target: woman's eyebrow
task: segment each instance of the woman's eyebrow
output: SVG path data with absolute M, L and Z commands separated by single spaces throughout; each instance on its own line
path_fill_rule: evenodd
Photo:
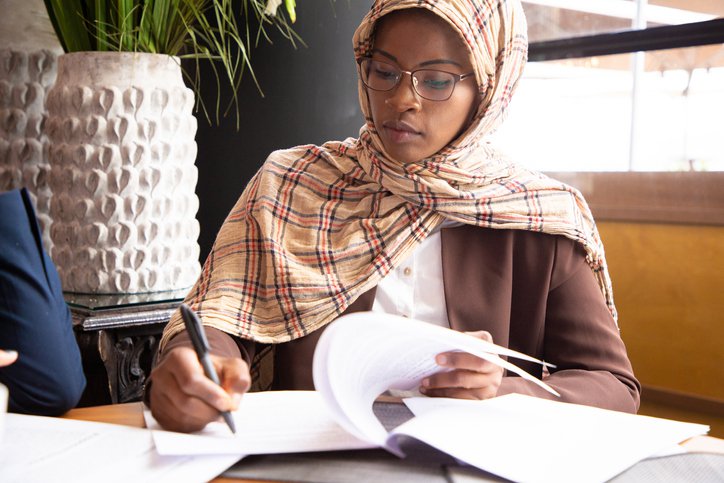
M 418 65 L 418 67 L 422 67 L 435 64 L 449 64 L 457 66 L 462 68 L 461 64 L 455 61 L 448 59 L 433 59 L 435 60 L 431 60 L 423 62 Z
M 398 61 L 396 57 L 389 53 L 381 49 L 374 49 L 373 48 L 372 53 L 378 53 L 386 57 L 396 63 L 398 63 Z
M 438 64 L 448 64 L 457 66 L 462 68 L 461 64 L 453 60 L 447 59 L 435 59 L 431 60 L 425 61 L 415 67 L 421 67 Z M 397 57 L 381 49 L 373 49 L 371 53 L 378 53 L 383 56 L 386 57 L 396 63 L 399 64 Z

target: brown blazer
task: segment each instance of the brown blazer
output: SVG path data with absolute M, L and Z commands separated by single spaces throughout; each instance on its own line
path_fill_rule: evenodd
M 635 413 L 639 405 L 640 385 L 635 378 L 617 327 L 606 306 L 603 296 L 585 259 L 585 253 L 580 245 L 564 237 L 526 231 L 487 229 L 467 225 L 441 230 L 443 278 L 448 318 L 452 329 L 463 331 L 487 330 L 492 334 L 494 342 L 556 365 L 545 381 L 561 394 L 560 400 Z M 302 338 L 274 346 L 274 374 L 273 389 L 313 390 L 312 357 L 323 328 Z M 258 350 L 258 344 L 233 337 L 210 328 L 208 334 L 214 353 L 241 356 L 249 362 Z M 505 376 L 497 395 L 514 392 L 552 399 L 556 398 L 535 385 L 516 376 Z M 374 289 L 359 297 L 346 312 L 371 310 L 375 294 Z M 516 365 L 541 378 L 541 366 L 514 359 Z M 165 351 L 180 345 L 191 345 L 183 332 L 170 341 Z

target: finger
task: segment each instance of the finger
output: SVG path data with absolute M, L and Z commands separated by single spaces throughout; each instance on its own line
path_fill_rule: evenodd
M 11 364 L 17 360 L 18 354 L 16 351 L 10 351 L 0 350 L 0 368 Z
M 500 375 L 496 373 L 481 373 L 472 371 L 458 370 L 438 373 L 423 379 L 421 386 L 424 389 L 456 388 L 471 389 L 475 389 L 490 386 L 496 386 L 500 384 Z
M 424 395 L 431 397 L 441 397 L 461 399 L 465 399 L 482 400 L 491 398 L 496 396 L 498 390 L 493 390 L 493 388 L 479 388 L 475 389 L 453 388 L 438 388 L 436 389 L 431 389 L 424 391 Z
M 203 429 L 208 423 L 218 419 L 219 411 L 197 398 L 187 395 L 178 385 L 176 379 L 167 374 L 164 378 L 155 373 L 150 396 L 152 413 L 158 422 L 166 429 L 174 431 L 191 432 Z
M 219 418 L 219 411 L 230 409 L 235 405 L 233 401 L 223 389 L 211 381 L 205 376 L 194 351 L 188 348 L 178 348 L 169 353 L 161 364 L 153 370 L 150 397 L 152 414 L 163 427 L 171 430 L 188 432 L 202 429 L 205 425 Z
M 233 403 L 227 392 L 221 386 L 215 383 L 205 375 L 196 355 L 194 351 L 189 348 L 177 348 L 169 354 L 164 362 L 174 366 L 174 370 L 171 373 L 181 391 L 188 396 L 198 398 L 219 411 L 231 410 Z
M 213 358 L 217 370 L 222 387 L 232 400 L 234 404 L 233 411 L 237 408 L 243 394 L 247 392 L 251 385 L 251 378 L 248 366 L 246 362 L 239 358 Z
M 463 333 L 486 341 L 491 343 L 493 342 L 493 338 L 491 333 L 487 331 L 468 331 Z
M 474 355 L 464 352 L 455 351 L 438 354 L 435 359 L 437 364 L 446 368 L 457 369 L 480 372 L 484 373 L 493 372 L 500 369 L 498 365 Z
M 451 372 L 438 373 L 423 380 L 420 389 L 423 394 L 435 397 L 447 397 L 471 399 L 487 399 L 496 395 L 502 380 L 502 372 L 487 374 L 483 374 L 470 371 L 449 371 Z

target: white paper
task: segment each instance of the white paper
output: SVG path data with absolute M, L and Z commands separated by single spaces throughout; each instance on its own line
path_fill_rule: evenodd
M 418 388 L 422 379 L 443 370 L 435 361 L 435 356 L 446 351 L 464 351 L 490 361 L 537 384 L 553 394 L 557 394 L 551 387 L 498 356 L 502 355 L 542 363 L 529 356 L 450 329 L 393 315 L 368 312 L 358 312 L 341 317 L 330 325 L 322 335 L 315 350 L 313 372 L 315 387 L 324 397 L 325 401 L 343 427 L 360 438 L 384 447 L 387 432 L 371 411 L 374 399 L 388 389 L 407 390 Z
M 155 451 L 150 431 L 140 428 L 93 422 L 13 414 L 7 414 L 4 440 L 0 446 L 0 479 L 3 483 L 66 482 L 82 483 L 111 482 L 144 482 L 155 483 L 198 482 L 213 479 L 237 461 L 239 456 L 228 455 L 201 457 L 177 456 L 161 456 Z
M 313 391 L 270 391 L 257 393 L 249 393 L 243 396 L 239 409 L 232 413 L 238 432 L 234 435 L 223 421 L 210 423 L 203 431 L 189 434 L 164 431 L 148 411 L 144 412 L 147 428 L 152 429 L 154 443 L 159 454 L 170 455 L 235 454 L 239 456 L 253 454 L 268 454 L 366 448 L 376 447 L 372 443 L 358 439 L 336 423 L 320 394 Z
M 433 360 L 438 353 L 461 349 L 510 368 L 497 354 L 512 356 L 511 351 L 469 336 L 436 326 L 384 314 L 360 313 L 342 317 L 326 330 L 318 342 L 314 357 L 314 379 L 317 392 L 293 391 L 246 394 L 235 417 L 238 434 L 234 437 L 222 422 L 210 424 L 202 433 L 191 435 L 153 431 L 156 448 L 161 454 L 274 453 L 382 447 L 402 457 L 397 439 L 403 435 L 420 440 L 470 465 L 515 481 L 557 482 L 595 482 L 608 480 L 642 459 L 663 451 L 684 440 L 708 432 L 707 426 L 628 414 L 514 394 L 482 401 L 435 398 L 416 398 L 404 401 L 417 416 L 388 434 L 373 412 L 372 405 L 377 396 L 389 389 L 409 390 L 418 387 L 421 379 L 441 370 Z M 147 419 L 148 427 L 158 428 L 154 421 Z
M 471 401 L 435 398 L 413 398 L 404 401 L 416 417 L 395 429 L 394 433 L 407 435 L 425 442 L 473 466 L 514 481 L 559 482 L 600 482 L 607 481 L 639 461 L 659 453 L 684 440 L 708 432 L 708 426 L 611 411 L 580 405 L 564 403 L 515 394 L 511 394 L 483 401 Z

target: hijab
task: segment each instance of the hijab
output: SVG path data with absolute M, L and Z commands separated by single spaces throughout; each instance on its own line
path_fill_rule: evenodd
M 366 121 L 357 138 L 328 142 L 321 146 L 306 145 L 272 153 L 247 186 L 224 223 L 198 280 L 185 301 L 201 316 L 204 324 L 243 338 L 265 343 L 282 343 L 307 335 L 334 320 L 360 295 L 375 286 L 446 219 L 487 228 L 529 230 L 568 237 L 581 244 L 614 320 L 616 315 L 602 244 L 589 208 L 578 190 L 511 162 L 491 147 L 486 139 L 503 120 L 527 59 L 527 27 L 520 0 L 377 0 L 354 34 L 353 45 L 356 58 L 370 55 L 377 21 L 392 11 L 423 7 L 441 18 L 460 35 L 468 49 L 482 101 L 467 128 L 445 148 L 429 158 L 405 164 L 389 158 L 373 123 L 364 86 L 359 82 L 359 99 Z M 179 312 L 173 315 L 162 336 L 161 347 L 184 327 Z

